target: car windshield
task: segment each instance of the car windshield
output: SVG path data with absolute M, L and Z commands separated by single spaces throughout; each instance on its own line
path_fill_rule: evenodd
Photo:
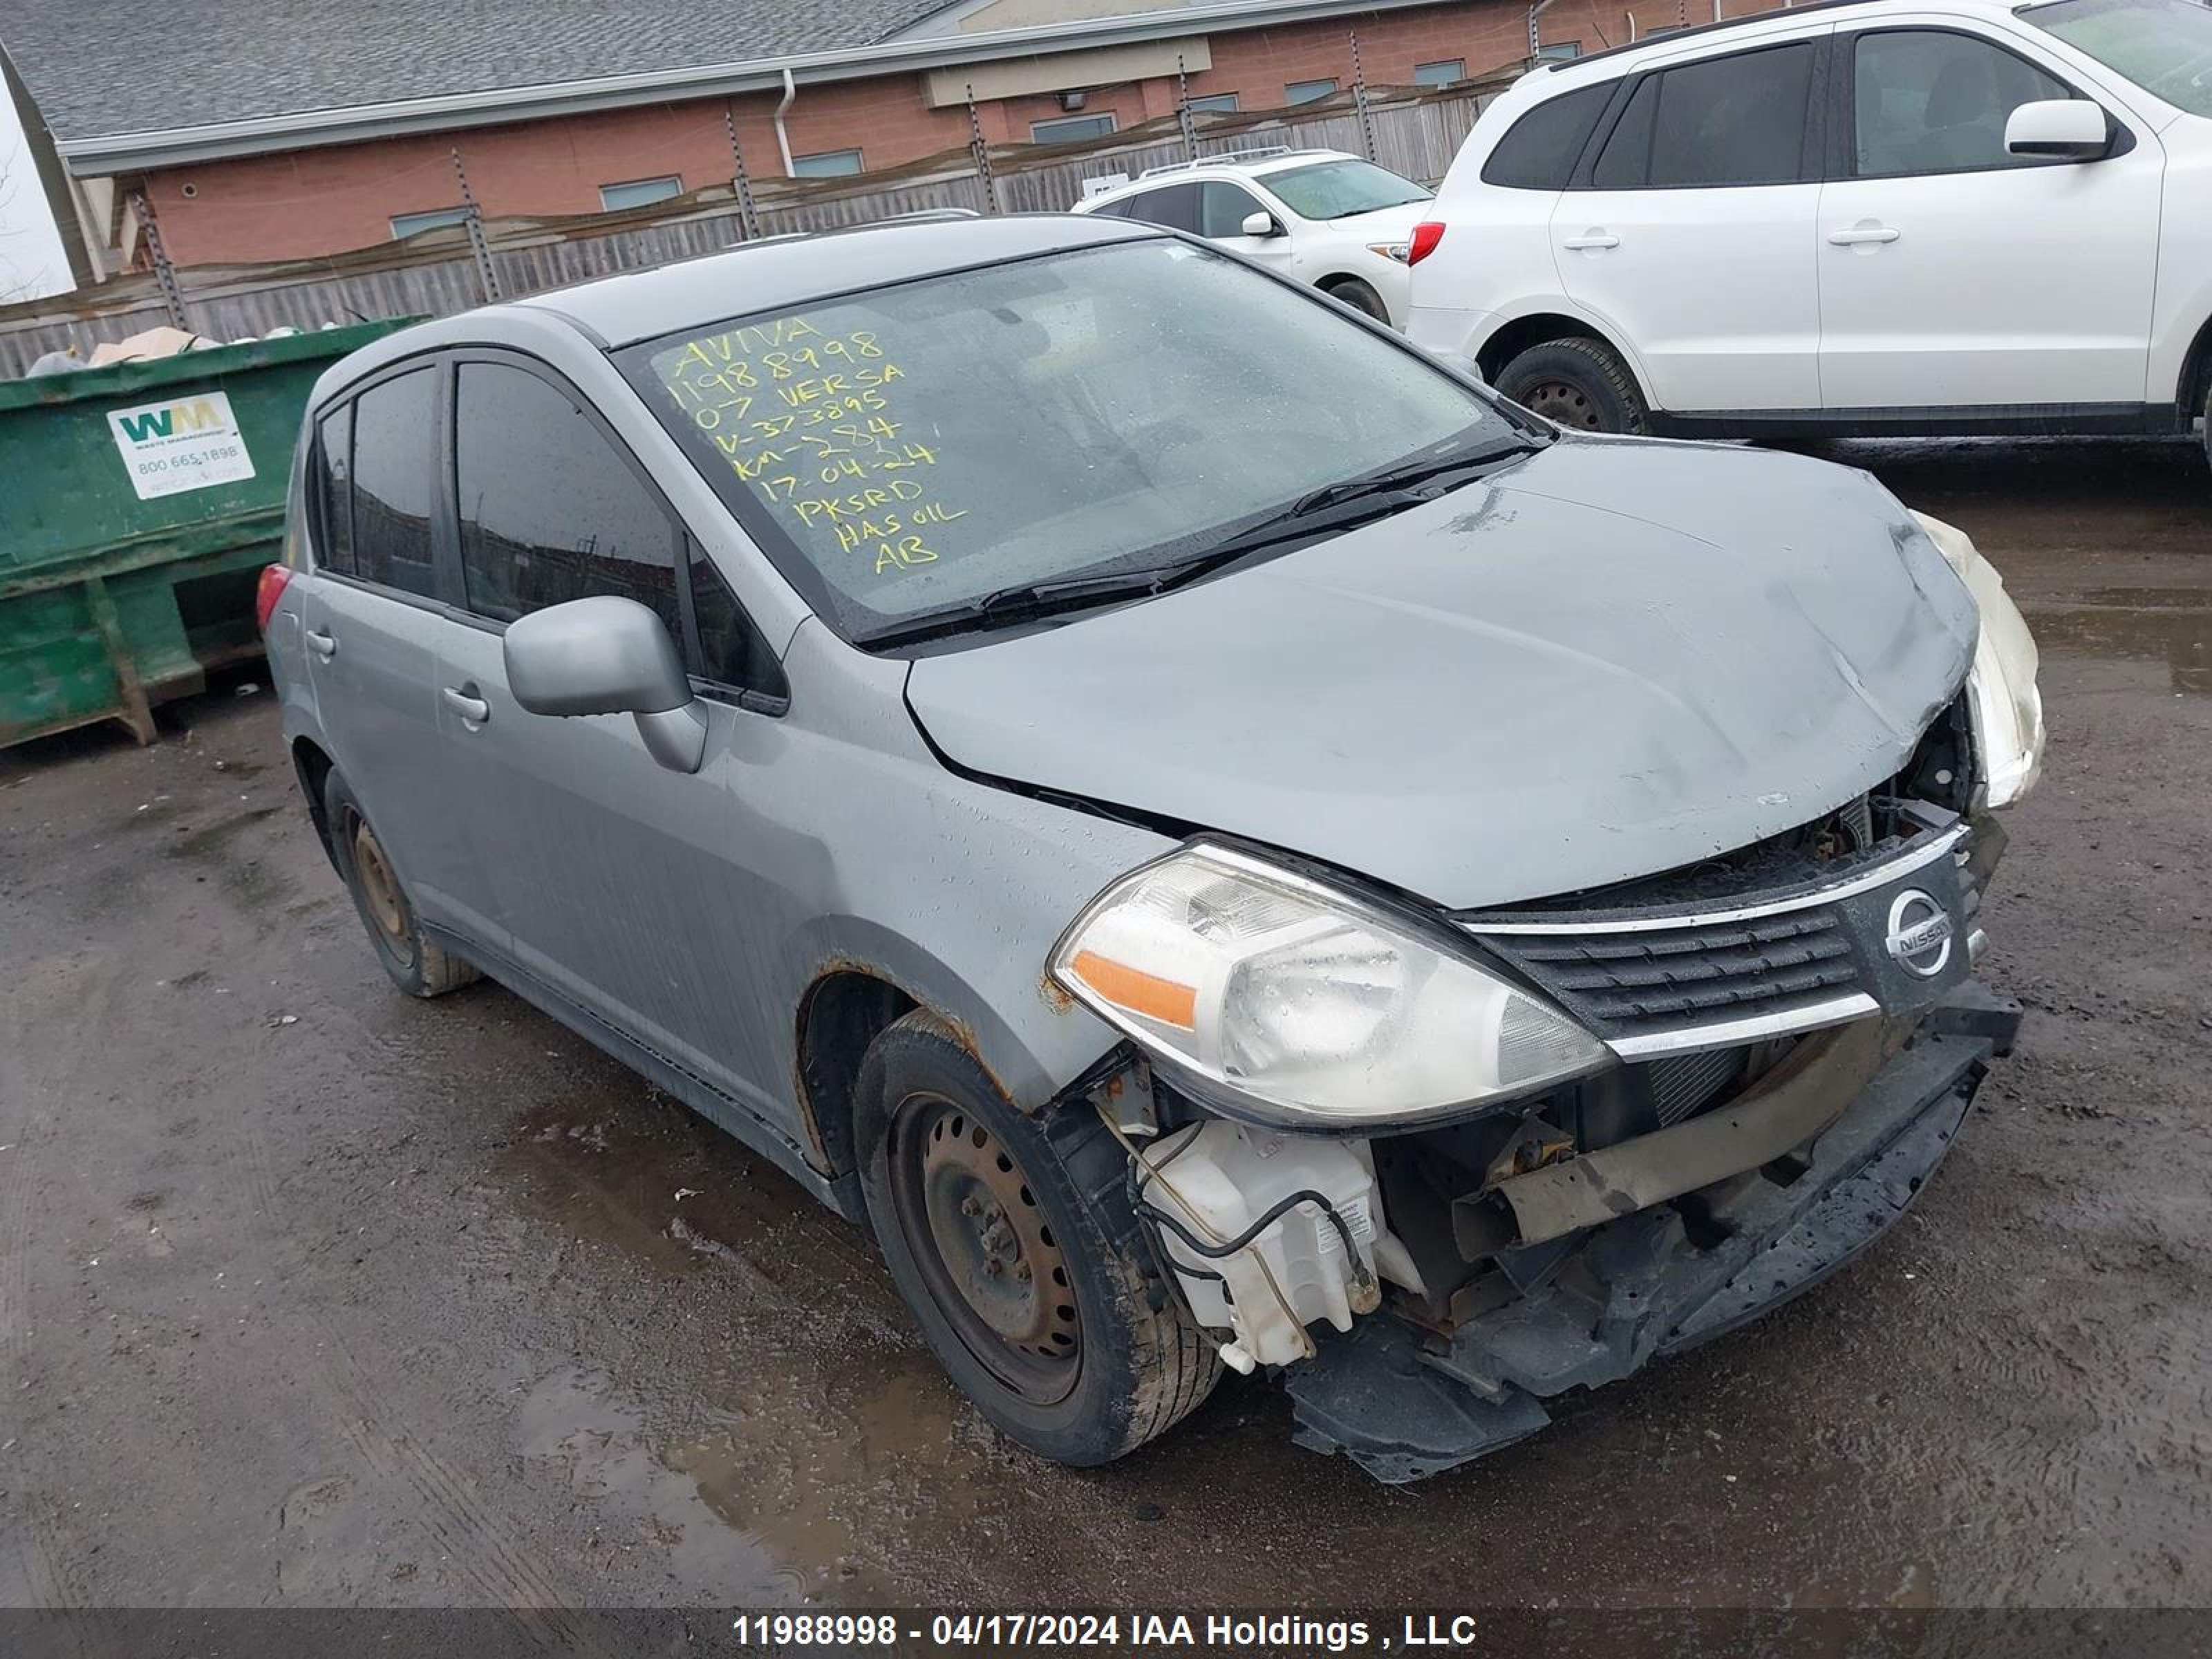
M 1310 221 L 1328 221 L 1433 198 L 1431 191 L 1365 161 L 1341 160 L 1271 172 L 1262 176 L 1264 185 L 1295 213 Z
M 862 643 L 915 617 L 1016 588 L 1148 570 L 1201 554 L 1327 489 L 1451 445 L 1453 453 L 1512 449 L 1529 431 L 1416 352 L 1279 281 L 1187 242 L 1158 237 L 963 271 L 684 331 L 619 354 L 624 371 L 758 543 L 833 628 Z
M 2028 8 L 2020 15 L 2167 102 L 2197 116 L 2212 117 L 2212 10 L 2191 0 L 2060 0 L 2056 3 Z

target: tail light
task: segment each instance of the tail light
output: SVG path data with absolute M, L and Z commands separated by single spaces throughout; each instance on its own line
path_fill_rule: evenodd
M 1435 250 L 1443 239 L 1446 228 L 1443 222 L 1430 221 L 1418 223 L 1413 230 L 1407 258 L 1408 266 L 1417 264 Z
M 272 563 L 264 567 L 259 574 L 256 590 L 255 610 L 258 629 L 265 633 L 270 618 L 285 590 L 293 574 L 289 567 L 281 563 Z

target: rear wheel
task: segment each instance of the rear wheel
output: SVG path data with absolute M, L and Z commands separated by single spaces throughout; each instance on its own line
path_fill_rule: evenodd
M 864 1153 L 862 1182 L 871 1220 L 893 1279 L 945 1370 L 996 1427 L 1054 1462 L 1081 1466 L 1109 1462 L 1168 1429 L 1206 1398 L 1219 1372 L 1212 1345 L 1185 1320 L 1156 1274 L 1122 1190 L 1127 1155 L 1088 1109 L 1071 1109 L 1042 1121 L 1016 1110 L 943 1021 L 919 1010 L 890 1025 L 869 1048 L 857 1085 L 857 1131 Z
M 1648 408 L 1635 380 L 1619 356 L 1599 341 L 1572 337 L 1547 342 L 1521 352 L 1506 364 L 1495 383 L 1498 392 L 1547 420 L 1570 430 L 1636 434 L 1648 431 Z
M 343 775 L 333 768 L 325 781 L 325 818 L 334 860 L 386 972 L 402 990 L 422 998 L 435 997 L 479 978 L 474 966 L 446 952 L 424 935 L 389 856 Z

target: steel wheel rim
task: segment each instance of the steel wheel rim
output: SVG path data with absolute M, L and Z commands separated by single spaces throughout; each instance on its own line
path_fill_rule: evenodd
M 1522 402 L 1525 407 L 1553 423 L 1571 429 L 1598 430 L 1599 415 L 1595 404 L 1582 389 L 1565 380 L 1548 380 L 1531 387 Z
M 412 933 L 406 903 L 388 860 L 368 822 L 356 814 L 352 838 L 353 863 L 362 897 L 372 921 L 389 947 L 402 957 L 412 959 Z
M 894 1218 L 934 1300 L 969 1352 L 1004 1387 L 1033 1405 L 1051 1405 L 1068 1396 L 1079 1377 L 1082 1362 L 1081 1322 L 1066 1258 L 1023 1170 L 1006 1146 L 971 1112 L 941 1095 L 922 1091 L 902 1100 L 894 1117 L 892 1146 Z

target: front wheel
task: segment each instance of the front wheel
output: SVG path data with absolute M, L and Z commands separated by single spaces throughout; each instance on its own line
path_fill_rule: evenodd
M 857 1084 L 857 1133 L 866 1157 L 860 1176 L 870 1218 L 894 1280 L 946 1372 L 994 1425 L 1023 1445 L 1060 1463 L 1087 1467 L 1115 1460 L 1167 1430 L 1204 1400 L 1219 1375 L 1215 1351 L 1156 1276 L 1124 1193 L 1126 1155 L 1093 1112 L 1078 1106 L 1042 1121 L 1015 1109 L 945 1023 L 919 1010 L 896 1022 L 870 1046 Z
M 1510 361 L 1497 378 L 1496 390 L 1545 419 L 1570 430 L 1638 434 L 1648 431 L 1648 408 L 1632 374 L 1617 354 L 1599 341 L 1580 337 L 1557 339 L 1525 349 Z
M 1387 307 L 1377 292 L 1367 283 L 1355 278 L 1346 278 L 1328 285 L 1324 291 L 1370 318 L 1387 325 L 1390 320 Z

